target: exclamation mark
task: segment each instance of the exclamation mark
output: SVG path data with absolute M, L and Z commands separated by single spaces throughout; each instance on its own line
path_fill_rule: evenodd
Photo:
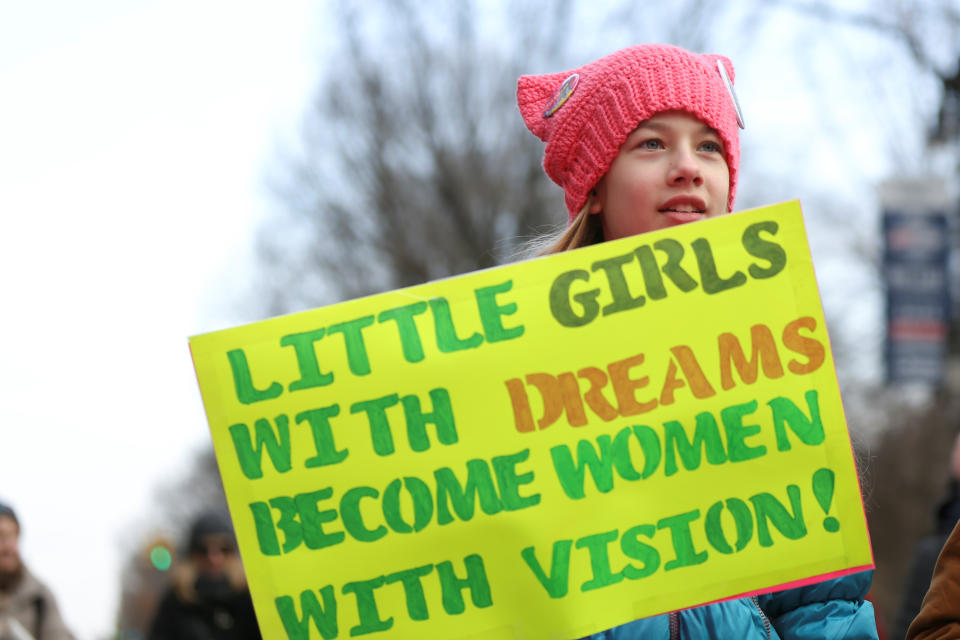
M 835 475 L 832 470 L 825 468 L 821 468 L 814 473 L 812 483 L 814 494 L 819 504 L 825 513 L 829 513 L 834 491 Z M 839 528 L 839 523 L 836 518 L 829 516 L 824 519 L 823 524 L 824 529 L 829 532 L 836 532 Z

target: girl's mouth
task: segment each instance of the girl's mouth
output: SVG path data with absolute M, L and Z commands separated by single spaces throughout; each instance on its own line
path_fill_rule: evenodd
M 700 208 L 690 207 L 670 207 L 660 209 L 660 213 L 692 213 L 703 214 L 704 210 Z
M 662 204 L 658 211 L 669 218 L 675 223 L 683 223 L 696 221 L 705 217 L 706 207 L 706 203 L 701 199 L 697 197 L 688 195 L 681 195 L 671 198 Z

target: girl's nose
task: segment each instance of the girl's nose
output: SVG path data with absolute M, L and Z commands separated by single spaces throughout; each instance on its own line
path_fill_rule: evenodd
M 703 181 L 700 165 L 694 151 L 686 148 L 679 148 L 675 151 L 668 176 L 668 181 L 671 185 L 689 183 L 695 186 L 699 186 Z

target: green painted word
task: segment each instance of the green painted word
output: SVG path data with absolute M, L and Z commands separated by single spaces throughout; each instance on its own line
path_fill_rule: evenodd
M 307 549 L 316 550 L 342 543 L 348 535 L 359 542 L 376 542 L 391 532 L 398 534 L 418 533 L 435 521 L 440 526 L 456 521 L 469 521 L 474 517 L 476 504 L 487 515 L 523 509 L 540 504 L 540 494 L 521 495 L 520 488 L 534 482 L 534 472 L 519 473 L 517 466 L 529 458 L 529 449 L 514 454 L 494 457 L 488 462 L 479 458 L 466 462 L 466 479 L 462 482 L 451 468 L 443 467 L 434 471 L 432 486 L 420 478 L 409 476 L 392 480 L 381 491 L 367 486 L 354 487 L 341 494 L 336 509 L 320 505 L 333 499 L 333 489 L 328 487 L 291 496 L 277 496 L 266 502 L 258 501 L 249 505 L 256 529 L 260 550 L 264 555 L 273 556 L 289 553 L 304 545 Z M 363 505 L 371 502 L 379 506 L 377 519 L 370 518 L 371 510 Z M 340 518 L 342 530 L 333 525 Z M 281 545 L 277 531 L 284 533 Z M 403 513 L 412 514 L 412 518 L 405 517 Z
M 641 524 L 630 527 L 621 533 L 619 529 L 584 536 L 576 540 L 566 539 L 553 542 L 548 568 L 544 569 L 533 546 L 522 549 L 521 556 L 539 583 L 551 598 L 562 598 L 568 594 L 572 548 L 585 550 L 587 554 L 576 554 L 584 562 L 588 562 L 591 578 L 580 585 L 580 591 L 584 592 L 610 586 L 625 579 L 636 580 L 649 577 L 659 570 L 670 571 L 703 564 L 708 560 L 710 549 L 724 555 L 742 552 L 754 539 L 762 547 L 770 547 L 776 542 L 771 530 L 779 531 L 783 539 L 799 540 L 808 534 L 803 515 L 801 491 L 797 485 L 786 486 L 788 507 L 771 493 L 761 492 L 749 497 L 747 501 L 735 497 L 713 503 L 706 511 L 705 516 L 697 509 L 660 519 L 656 524 Z
M 398 404 L 402 405 L 408 443 L 412 451 L 420 452 L 428 450 L 431 444 L 427 431 L 427 424 L 434 425 L 438 442 L 445 445 L 456 444 L 458 437 L 449 392 L 443 388 L 430 390 L 429 395 L 433 411 L 424 411 L 420 399 L 416 395 L 400 396 L 396 394 L 354 403 L 350 408 L 350 414 L 364 414 L 368 421 L 373 449 L 380 457 L 395 453 L 393 431 L 386 410 Z M 291 471 L 293 464 L 289 417 L 281 413 L 271 421 L 266 418 L 256 419 L 252 433 L 248 424 L 238 423 L 228 428 L 241 470 L 247 479 L 263 478 L 263 452 L 266 451 L 275 470 L 279 473 Z M 295 415 L 295 423 L 310 428 L 314 454 L 303 462 L 304 468 L 314 468 L 340 463 L 350 454 L 348 449 L 338 450 L 330 420 L 340 414 L 340 406 L 335 405 L 307 410 Z
M 331 385 L 335 378 L 334 371 L 322 371 L 318 351 L 318 344 L 323 337 L 341 335 L 349 369 L 354 376 L 364 376 L 371 373 L 371 362 L 366 346 L 365 336 L 372 332 L 380 334 L 393 324 L 405 361 L 415 363 L 424 360 L 425 353 L 421 331 L 415 317 L 425 314 L 429 308 L 433 323 L 434 343 L 439 353 L 449 353 L 478 347 L 485 342 L 490 343 L 518 338 L 524 334 L 524 326 L 504 327 L 503 316 L 515 314 L 518 306 L 515 302 L 500 303 L 496 297 L 512 289 L 512 279 L 495 285 L 479 288 L 474 291 L 476 313 L 484 333 L 475 332 L 468 336 L 461 336 L 456 327 L 450 305 L 446 298 L 440 297 L 420 301 L 324 327 L 282 336 L 278 346 L 290 348 L 295 356 L 300 377 L 288 383 L 285 389 L 290 392 Z M 258 386 L 254 382 L 245 351 L 239 348 L 227 352 L 237 398 L 244 405 L 279 397 L 284 391 L 284 385 L 277 381 Z
M 591 273 L 582 269 L 568 271 L 561 274 L 552 283 L 549 295 L 551 312 L 558 323 L 567 327 L 578 327 L 591 323 L 599 314 L 604 316 L 644 306 L 648 298 L 653 301 L 665 298 L 669 295 L 664 278 L 685 294 L 698 288 L 698 282 L 681 264 L 685 251 L 684 245 L 671 238 L 664 238 L 650 245 L 644 244 L 627 253 L 595 261 L 590 268 L 592 273 L 603 272 L 603 284 L 589 288 L 575 287 L 578 281 L 591 283 Z M 787 258 L 784 249 L 776 243 L 760 237 L 761 231 L 774 236 L 780 226 L 774 221 L 761 221 L 747 227 L 742 236 L 742 246 L 749 255 L 766 262 L 765 266 L 754 262 L 745 267 L 751 278 L 762 279 L 773 277 L 784 269 Z M 705 293 L 714 294 L 742 286 L 748 281 L 747 275 L 738 269 L 725 276 L 720 275 L 709 240 L 700 237 L 689 244 L 696 260 L 699 283 Z M 630 289 L 639 287 L 641 279 L 646 295 L 637 295 Z M 598 298 L 609 294 L 610 301 L 601 308 Z M 666 259 L 660 264 L 654 251 L 660 252 Z M 638 270 L 631 269 L 635 262 Z
M 377 602 L 377 590 L 385 588 L 403 588 L 407 617 L 414 621 L 426 621 L 430 619 L 430 610 L 421 580 L 435 574 L 439 582 L 442 608 L 446 615 L 459 615 L 465 611 L 464 590 L 468 590 L 473 607 L 484 608 L 492 606 L 493 600 L 482 557 L 474 554 L 463 558 L 467 576 L 462 578 L 458 576 L 451 561 L 429 564 L 376 577 L 368 580 L 349 582 L 340 587 L 343 595 L 353 594 L 355 601 L 356 616 L 351 615 L 350 620 L 359 622 L 348 630 L 350 637 L 385 631 L 394 626 L 394 616 L 382 619 Z M 310 640 L 312 625 L 324 640 L 338 638 L 343 609 L 339 609 L 333 585 L 327 585 L 317 590 L 304 590 L 299 595 L 299 611 L 293 596 L 285 595 L 274 599 L 277 612 L 289 640 Z
M 600 494 L 613 491 L 615 476 L 627 481 L 642 480 L 651 476 L 662 466 L 665 477 L 676 474 L 682 467 L 688 471 L 699 469 L 704 459 L 711 465 L 749 461 L 767 454 L 768 446 L 760 442 L 766 437 L 779 451 L 789 451 L 793 445 L 789 433 L 807 447 L 821 445 L 825 439 L 816 389 L 805 393 L 809 417 L 787 397 L 777 397 L 768 402 L 771 429 L 765 430 L 758 424 L 746 424 L 746 419 L 758 409 L 757 400 L 721 409 L 719 422 L 711 412 L 697 413 L 692 434 L 678 421 L 664 422 L 661 432 L 643 424 L 623 428 L 614 436 L 603 434 L 593 440 L 583 439 L 576 443 L 576 457 L 568 444 L 555 446 L 550 451 L 557 477 L 566 495 L 573 499 L 585 499 L 587 471 Z

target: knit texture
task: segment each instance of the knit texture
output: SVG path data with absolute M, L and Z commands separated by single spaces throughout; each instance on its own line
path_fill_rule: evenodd
M 626 138 L 642 122 L 660 112 L 674 110 L 689 113 L 717 131 L 722 140 L 730 179 L 727 210 L 732 211 L 735 194 L 740 155 L 738 128 L 735 107 L 717 68 L 717 62 L 721 60 L 733 83 L 735 71 L 729 59 L 715 54 L 695 54 L 675 46 L 650 44 L 629 47 L 573 70 L 552 74 L 523 76 L 518 79 L 518 106 L 529 130 L 546 143 L 543 164 L 547 175 L 563 188 L 571 222 L 583 206 L 590 191 L 606 173 Z M 579 74 L 576 88 L 563 105 L 546 115 L 560 86 L 574 73 Z

